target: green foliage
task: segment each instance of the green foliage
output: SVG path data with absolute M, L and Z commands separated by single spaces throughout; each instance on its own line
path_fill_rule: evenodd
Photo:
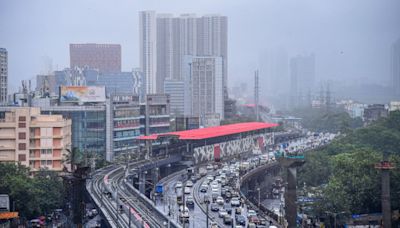
M 385 151 L 390 154 L 390 160 L 398 167 L 400 166 L 400 112 L 392 112 L 389 118 L 381 120 L 368 127 L 354 130 L 348 130 L 345 136 L 340 137 L 324 148 L 319 150 L 307 152 L 306 157 L 306 163 L 299 171 L 299 184 L 301 187 L 304 183 L 309 186 L 322 188 L 322 198 L 315 207 L 317 214 L 321 215 L 326 211 L 345 211 L 349 213 L 367 213 L 380 212 L 381 208 L 380 198 L 381 190 L 381 180 L 379 172 L 373 166 L 382 159 L 382 155 Z M 391 201 L 393 210 L 400 208 L 400 170 L 397 168 L 391 171 Z
M 361 118 L 356 118 L 354 119 L 350 117 L 348 113 L 341 109 L 332 109 L 328 111 L 326 109 L 308 108 L 306 109 L 297 109 L 290 113 L 301 118 L 302 118 L 302 123 L 303 127 L 312 131 L 321 132 L 347 132 L 351 129 L 357 128 L 362 126 L 362 122 Z
M 33 177 L 29 175 L 29 169 L 23 166 L 10 163 L 0 163 L 0 188 L 0 194 L 9 194 L 11 202 L 14 202 L 15 210 L 19 212 L 21 217 L 30 219 L 47 213 L 54 209 L 62 207 L 64 190 L 61 178 L 59 178 L 55 172 L 42 170 L 36 173 Z

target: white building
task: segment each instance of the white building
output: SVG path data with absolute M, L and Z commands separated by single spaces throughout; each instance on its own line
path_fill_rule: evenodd
M 400 101 L 391 101 L 389 105 L 389 109 L 390 113 L 391 111 L 395 111 L 400 110 Z
M 205 116 L 209 114 L 219 114 L 220 119 L 224 119 L 224 104 L 223 81 L 223 63 L 222 57 L 200 56 L 185 56 L 182 66 L 182 70 L 188 90 L 188 96 L 185 96 L 186 101 L 185 102 L 185 108 L 190 116 L 200 116 L 200 124 L 203 125 Z
M 156 20 L 155 11 L 140 11 L 139 14 L 139 25 L 140 59 L 140 67 L 144 74 L 146 93 L 149 94 L 153 94 L 157 92 L 156 69 L 157 64 L 156 51 Z

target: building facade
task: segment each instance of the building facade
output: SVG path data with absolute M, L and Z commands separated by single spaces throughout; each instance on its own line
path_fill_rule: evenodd
M 87 44 L 70 44 L 70 68 L 72 69 L 76 67 L 82 68 L 87 67 L 97 69 L 101 72 L 121 72 L 121 46 L 118 44 L 99 44 L 89 43 Z
M 0 161 L 5 162 L 18 162 L 25 166 L 30 167 L 32 171 L 38 171 L 41 169 L 46 169 L 56 171 L 70 170 L 70 164 L 62 163 L 68 154 L 67 150 L 71 149 L 71 120 L 66 119 L 59 115 L 40 115 L 40 108 L 22 107 L 4 107 L 0 109 Z
M 391 50 L 391 74 L 392 78 L 393 92 L 395 96 L 400 97 L 400 38 L 392 45 Z
M 363 118 L 364 122 L 366 125 L 371 123 L 381 118 L 385 118 L 388 117 L 388 110 L 385 106 L 384 104 L 373 104 L 371 105 L 367 105 L 369 106 L 364 109 Z
M 157 68 L 156 41 L 156 16 L 154 11 L 140 11 L 139 14 L 139 40 L 140 52 L 139 56 L 140 64 L 140 68 L 144 75 L 144 82 L 146 94 L 153 94 L 157 92 L 157 87 L 156 72 Z
M 206 114 L 218 114 L 221 121 L 224 117 L 224 104 L 223 81 L 223 63 L 222 57 L 202 56 L 185 56 L 182 67 L 188 87 L 189 94 L 184 99 L 188 99 L 189 109 L 188 116 L 196 116 L 200 117 L 201 126 L 203 125 Z
M 158 84 L 157 92 L 162 93 L 164 80 L 168 79 L 179 80 L 183 80 L 183 75 L 181 65 L 185 55 L 202 56 L 217 56 L 222 58 L 222 63 L 223 87 L 225 92 L 227 85 L 227 17 L 218 15 L 206 15 L 198 18 L 195 14 L 185 14 L 175 17 L 171 14 L 157 14 L 156 24 L 157 30 L 157 40 L 157 86 Z
M 4 48 L 0 48 L 0 104 L 5 104 L 7 103 L 8 89 L 8 53 L 6 49 Z
M 111 111 L 109 116 L 112 120 L 110 121 L 112 134 L 111 133 L 112 141 L 111 146 L 112 154 L 113 158 L 111 160 L 121 154 L 130 153 L 138 147 L 134 139 L 141 135 L 144 135 L 145 128 L 142 120 L 144 120 L 144 115 L 141 115 L 140 111 L 139 96 L 132 95 L 128 94 L 115 94 L 110 97 Z
M 176 116 L 184 115 L 189 113 L 185 113 L 185 100 L 186 102 L 187 98 L 185 95 L 185 90 L 189 89 L 185 86 L 185 82 L 181 80 L 174 80 L 168 79 L 164 81 L 164 92 L 165 94 L 169 94 L 170 98 L 170 105 L 171 115 Z
M 170 99 L 169 95 L 163 94 L 147 94 L 146 97 L 146 101 L 145 105 L 141 106 L 141 114 L 145 116 L 144 123 L 142 122 L 145 126 L 145 135 L 169 132 L 170 130 Z

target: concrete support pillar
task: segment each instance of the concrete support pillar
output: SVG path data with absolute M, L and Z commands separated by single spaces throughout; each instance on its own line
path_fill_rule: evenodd
M 145 194 L 145 190 L 146 174 L 147 172 L 145 171 L 143 171 L 139 173 L 139 189 L 140 193 Z
M 291 228 L 295 228 L 296 226 L 297 209 L 296 200 L 296 191 L 297 175 L 297 171 L 296 167 L 290 167 L 288 168 L 287 169 L 287 187 L 285 191 L 286 196 L 285 197 L 285 207 L 286 219 L 288 223 L 288 227 Z

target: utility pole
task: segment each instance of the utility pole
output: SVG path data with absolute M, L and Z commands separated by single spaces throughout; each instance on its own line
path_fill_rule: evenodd
M 254 91 L 255 95 L 254 101 L 255 99 L 255 106 L 256 121 L 259 121 L 259 81 L 258 70 L 256 70 L 255 73 L 255 87 Z
M 384 228 L 390 228 L 391 226 L 391 213 L 390 192 L 390 169 L 395 169 L 394 165 L 390 162 L 389 161 L 388 154 L 384 151 L 382 161 L 379 163 L 375 164 L 375 168 L 382 171 L 381 172 L 382 196 L 381 195 L 382 203 L 383 225 Z

